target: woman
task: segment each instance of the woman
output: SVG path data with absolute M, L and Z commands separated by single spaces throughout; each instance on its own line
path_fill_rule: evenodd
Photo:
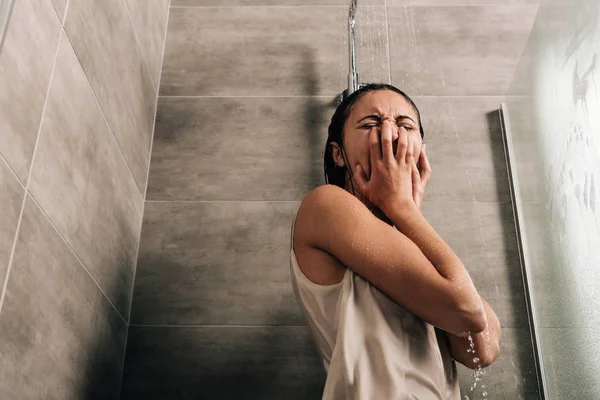
M 489 366 L 499 355 L 500 326 L 494 311 L 478 294 L 467 271 L 461 261 L 421 215 L 421 208 L 425 187 L 432 173 L 422 140 L 424 136 L 418 109 L 407 95 L 393 86 L 378 84 L 365 87 L 345 98 L 332 117 L 325 153 L 325 171 L 328 184 L 315 189 L 305 196 L 294 218 L 291 241 L 291 274 L 295 296 L 309 327 L 328 373 L 323 399 L 385 400 L 390 399 L 460 399 L 454 359 L 472 369 Z

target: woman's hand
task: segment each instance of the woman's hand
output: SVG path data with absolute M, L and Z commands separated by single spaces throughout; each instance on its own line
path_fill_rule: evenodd
M 383 121 L 381 127 L 381 140 L 379 136 L 379 130 L 371 129 L 369 140 L 369 154 L 371 170 L 370 178 L 358 164 L 354 175 L 360 194 L 373 205 L 388 215 L 388 212 L 398 207 L 404 208 L 414 202 L 413 194 L 415 190 L 413 186 L 413 165 L 417 165 L 413 155 L 414 147 L 411 138 L 405 129 L 399 129 L 397 150 L 395 156 L 393 150 L 392 127 L 395 122 Z M 424 188 L 419 179 L 417 190 L 421 199 Z
M 421 151 L 418 162 L 412 164 L 412 169 L 413 199 L 419 210 L 422 211 L 422 205 L 425 189 L 431 177 L 432 171 L 426 153 L 426 145 L 423 145 Z

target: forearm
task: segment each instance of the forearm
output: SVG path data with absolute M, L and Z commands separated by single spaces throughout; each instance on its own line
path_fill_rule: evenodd
M 447 332 L 446 333 L 449 339 L 452 355 L 454 359 L 469 368 L 474 369 L 486 367 L 492 364 L 496 359 L 500 352 L 501 329 L 499 321 L 495 313 L 489 304 L 482 298 L 481 299 L 487 317 L 487 325 L 484 331 L 471 335 L 472 340 L 472 344 L 468 337 L 459 337 Z
M 457 284 L 458 288 L 469 291 L 470 295 L 479 301 L 479 297 L 468 273 L 462 262 L 453 251 L 433 228 L 421 213 L 417 206 L 414 203 L 392 207 L 386 214 L 396 228 L 414 242 L 433 265 L 441 276 Z

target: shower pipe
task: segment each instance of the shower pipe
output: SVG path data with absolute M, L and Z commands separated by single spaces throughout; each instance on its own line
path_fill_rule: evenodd
M 348 23 L 349 45 L 349 65 L 350 69 L 348 77 L 348 88 L 345 94 L 349 95 L 359 89 L 359 80 L 357 71 L 356 66 L 356 47 L 355 43 L 356 23 L 356 18 L 357 0 L 351 0 L 349 11 Z

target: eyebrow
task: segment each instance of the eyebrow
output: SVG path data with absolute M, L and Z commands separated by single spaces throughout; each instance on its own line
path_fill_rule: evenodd
M 365 117 L 358 121 L 358 123 L 361 123 L 363 120 L 368 119 L 374 119 L 380 122 L 381 118 L 379 115 L 373 114 Z M 404 115 L 400 115 L 395 119 L 398 120 L 408 119 L 410 120 L 414 123 L 416 124 L 416 123 L 410 116 Z

